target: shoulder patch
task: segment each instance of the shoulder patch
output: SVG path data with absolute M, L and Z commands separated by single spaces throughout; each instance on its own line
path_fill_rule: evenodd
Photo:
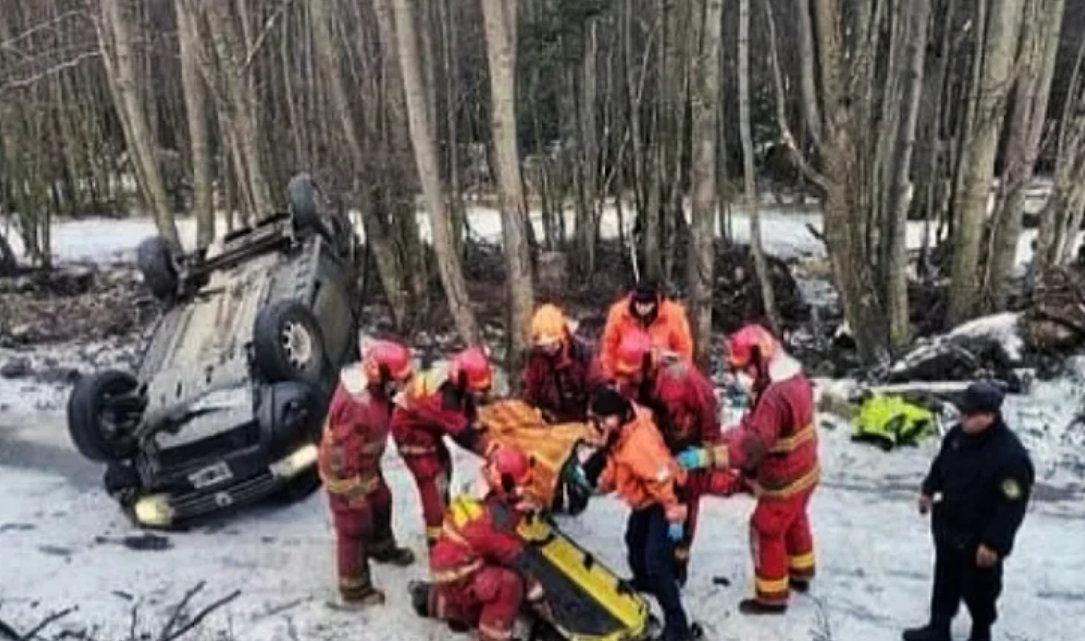
M 1022 492 L 1021 486 L 1017 480 L 1013 478 L 1006 478 L 1001 483 L 1000 487 L 1003 494 L 1008 500 L 1013 501 L 1019 500 L 1021 498 Z

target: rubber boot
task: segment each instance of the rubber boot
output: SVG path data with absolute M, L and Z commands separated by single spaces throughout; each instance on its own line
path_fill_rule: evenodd
M 397 546 L 393 539 L 370 546 L 369 557 L 375 562 L 382 564 L 391 565 L 399 567 L 405 567 L 413 564 L 415 557 L 414 553 L 408 548 Z
M 789 584 L 790 589 L 796 592 L 805 594 L 809 592 L 811 585 L 810 580 L 796 579 L 791 579 Z
M 787 613 L 787 603 L 767 603 L 754 598 L 747 598 L 739 602 L 739 612 L 746 615 L 777 615 Z
M 385 593 L 369 584 L 364 586 L 340 587 L 340 602 L 336 605 L 340 608 L 346 610 L 361 610 L 377 606 L 384 605 L 386 598 Z
M 950 632 L 949 625 L 938 625 L 933 623 L 922 627 L 905 630 L 902 636 L 903 641 L 951 641 L 952 638 Z
M 410 596 L 412 607 L 418 616 L 424 618 L 428 618 L 431 616 L 430 605 L 431 592 L 432 588 L 431 584 L 421 581 L 409 581 L 408 586 L 408 591 Z

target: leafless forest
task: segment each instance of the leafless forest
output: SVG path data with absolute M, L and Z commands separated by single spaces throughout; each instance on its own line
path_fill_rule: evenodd
M 948 285 L 946 325 L 1010 305 L 1015 248 L 1023 226 L 1025 190 L 1039 174 L 1054 182 L 1041 215 L 1034 269 L 1038 279 L 1070 261 L 1085 209 L 1085 0 L 4 0 L 0 9 L 0 204 L 35 265 L 48 268 L 51 223 L 64 217 L 153 213 L 161 235 L 177 244 L 176 217 L 195 216 L 199 244 L 284 205 L 282 188 L 293 172 L 310 171 L 335 206 L 360 212 L 368 247 L 395 326 L 406 332 L 426 318 L 420 311 L 447 304 L 458 335 L 470 341 L 480 330 L 470 263 L 478 259 L 465 209 L 478 200 L 503 212 L 502 301 L 513 327 L 524 328 L 536 300 L 555 295 L 541 265 L 566 262 L 568 283 L 592 283 L 611 271 L 625 274 L 633 252 L 641 272 L 681 291 L 703 348 L 713 324 L 713 287 L 729 244 L 729 214 L 737 209 L 752 214 L 752 253 L 766 320 L 779 325 L 756 215 L 765 192 L 820 203 L 831 274 L 863 362 L 878 362 L 911 341 L 909 289 L 917 280 Z M 904 246 L 906 222 L 925 219 L 948 239 L 934 250 L 934 233 L 917 259 Z M 633 237 L 604 242 L 598 229 L 604 209 L 614 207 L 636 226 Z M 423 245 L 414 211 L 428 212 L 433 250 Z M 528 211 L 542 216 L 541 235 L 528 222 Z M 522 347 L 522 333 L 511 332 L 513 347 Z

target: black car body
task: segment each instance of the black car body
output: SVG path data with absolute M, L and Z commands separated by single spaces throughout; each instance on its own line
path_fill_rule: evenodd
M 345 217 L 317 215 L 313 185 L 304 175 L 291 182 L 291 213 L 268 217 L 253 227 L 232 232 L 206 250 L 176 260 L 161 239 L 148 239 L 139 247 L 138 260 L 147 285 L 166 305 L 135 375 L 113 370 L 81 378 L 74 388 L 68 404 L 69 432 L 81 454 L 108 465 L 104 484 L 137 523 L 150 527 L 170 527 L 276 495 L 304 494 L 318 486 L 317 447 L 322 421 L 342 365 L 355 355 L 361 303 L 357 239 Z

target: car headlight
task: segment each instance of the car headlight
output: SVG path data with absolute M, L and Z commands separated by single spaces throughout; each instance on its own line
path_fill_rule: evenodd
M 173 518 L 173 509 L 167 496 L 162 494 L 144 496 L 136 502 L 133 509 L 137 522 L 150 526 L 164 526 L 169 525 Z
M 270 465 L 269 468 L 273 475 L 280 478 L 292 478 L 306 469 L 316 464 L 318 459 L 318 448 L 312 444 L 308 444 L 296 450 L 286 457 Z

